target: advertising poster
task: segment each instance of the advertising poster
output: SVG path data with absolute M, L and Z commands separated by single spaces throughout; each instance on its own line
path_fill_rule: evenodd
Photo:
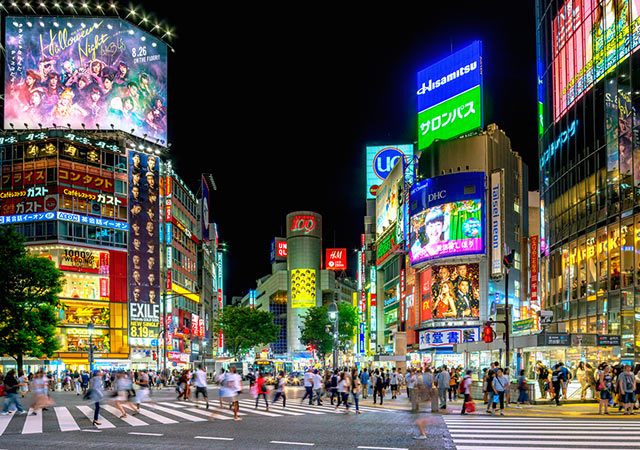
M 123 20 L 103 17 L 6 17 L 5 44 L 6 50 L 4 127 L 11 123 L 17 128 L 37 128 L 40 123 L 45 128 L 70 125 L 71 129 L 108 129 L 111 123 L 117 128 L 150 139 L 166 142 L 167 90 L 167 49 L 166 44 Z
M 484 183 L 484 172 L 471 172 L 441 176 L 425 180 L 415 185 L 411 190 L 409 211 L 410 217 L 409 229 L 410 261 L 412 265 L 433 259 L 451 256 L 478 254 L 484 253 L 485 229 L 484 198 L 485 194 Z
M 431 311 L 433 319 L 454 319 L 479 318 L 479 264 L 460 264 L 458 265 L 449 265 L 435 266 L 431 268 Z
M 202 180 L 202 241 L 210 241 L 210 233 L 209 229 L 210 223 L 209 214 L 210 200 L 209 195 L 210 197 L 209 189 L 204 177 L 203 175 Z
M 402 145 L 382 146 L 366 146 L 366 175 L 367 179 L 366 194 L 366 199 L 374 199 L 380 186 L 395 166 L 398 160 L 402 158 L 405 160 L 405 167 L 409 164 L 409 159 L 413 157 L 413 144 L 400 144 Z M 404 175 L 412 180 L 413 172 Z
M 376 197 L 376 232 L 379 237 L 388 228 L 397 222 L 401 202 L 399 186 L 403 181 L 404 165 L 404 159 L 399 159 L 395 166 L 378 190 Z
M 482 45 L 480 41 L 475 42 L 417 73 L 418 145 L 418 151 L 426 148 L 436 139 L 449 139 L 463 134 L 469 131 L 483 126 L 482 93 Z
M 599 2 L 595 0 L 566 0 L 560 8 L 552 23 L 553 79 L 554 119 L 556 123 L 562 114 L 591 88 L 595 82 L 611 71 L 640 45 L 640 0 L 622 0 Z
M 129 215 L 130 231 L 128 248 L 129 284 L 129 303 L 130 337 L 135 345 L 137 338 L 146 339 L 156 339 L 159 333 L 160 307 L 160 277 L 159 198 L 159 161 L 157 157 L 133 151 L 129 154 Z
M 326 258 L 325 258 L 327 270 L 347 270 L 347 255 L 346 248 L 327 248 L 326 251 Z
M 316 271 L 312 269 L 293 269 L 291 272 L 291 301 L 292 308 L 301 308 L 316 307 Z
M 431 297 L 431 268 L 427 268 L 427 269 L 420 273 L 420 301 L 421 307 L 420 319 L 422 322 L 433 319 L 431 304 L 432 306 Z

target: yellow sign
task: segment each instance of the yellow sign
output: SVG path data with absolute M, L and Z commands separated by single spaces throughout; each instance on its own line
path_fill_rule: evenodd
M 66 332 L 66 334 L 71 335 L 80 336 L 99 335 L 103 334 L 103 330 L 99 329 L 95 329 L 91 332 L 89 329 L 85 328 L 65 328 Z
M 291 272 L 291 292 L 292 308 L 297 308 L 316 307 L 316 272 L 312 269 L 293 269 Z
M 193 293 L 182 287 L 174 283 L 172 283 L 172 291 L 196 302 L 200 302 L 200 298 L 198 294 Z

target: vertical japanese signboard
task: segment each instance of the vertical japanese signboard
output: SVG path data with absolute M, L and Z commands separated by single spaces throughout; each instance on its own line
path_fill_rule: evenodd
M 502 243 L 503 239 L 502 210 L 502 171 L 496 171 L 491 174 L 490 198 L 491 206 L 491 244 L 491 269 L 490 273 L 492 278 L 501 278 L 503 274 L 502 263 L 503 246 Z
M 539 236 L 535 235 L 530 237 L 530 278 L 531 300 L 532 304 L 537 304 L 538 300 L 538 237 Z
M 150 341 L 158 337 L 160 325 L 160 265 L 159 208 L 159 161 L 157 157 L 138 152 L 129 152 L 129 221 L 131 230 L 128 243 L 129 287 L 129 329 L 130 343 L 134 345 L 149 345 Z

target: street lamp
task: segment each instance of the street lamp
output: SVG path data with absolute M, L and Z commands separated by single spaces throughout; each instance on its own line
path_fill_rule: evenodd
M 87 324 L 87 328 L 89 335 L 89 353 L 88 357 L 89 361 L 89 371 L 92 372 L 93 370 L 93 353 L 92 336 L 94 328 L 94 324 L 91 322 Z
M 334 372 L 337 368 L 337 355 L 338 335 L 339 317 L 338 308 L 335 302 L 333 302 L 328 305 L 328 311 L 329 319 L 332 324 L 333 328 L 333 366 Z

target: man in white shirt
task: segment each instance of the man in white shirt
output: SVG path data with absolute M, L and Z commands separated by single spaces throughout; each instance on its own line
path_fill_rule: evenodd
M 202 365 L 199 365 L 197 370 L 194 375 L 192 379 L 193 383 L 196 387 L 195 395 L 195 399 L 196 407 L 199 407 L 199 394 L 202 394 L 206 402 L 206 409 L 209 409 L 209 406 L 207 390 L 207 385 L 206 372 L 203 370 Z
M 302 404 L 307 397 L 309 398 L 309 405 L 313 404 L 312 403 L 313 397 L 313 383 L 314 385 L 312 369 L 310 368 L 305 372 L 303 380 L 305 389 L 305 394 L 301 400 Z
M 238 421 L 243 419 L 238 416 L 239 408 L 238 394 L 242 391 L 242 383 L 240 375 L 236 373 L 236 366 L 231 366 L 228 372 L 221 377 L 220 382 L 220 397 L 231 403 L 234 414 L 234 420 Z
M 321 399 L 322 395 L 322 391 L 323 383 L 321 375 L 319 374 L 317 369 L 315 369 L 313 375 L 313 389 L 316 395 L 317 405 L 320 406 L 322 405 Z
M 391 374 L 390 375 L 390 387 L 392 396 L 392 400 L 397 398 L 397 394 L 399 381 L 398 373 L 395 371 L 398 370 L 394 367 Z

